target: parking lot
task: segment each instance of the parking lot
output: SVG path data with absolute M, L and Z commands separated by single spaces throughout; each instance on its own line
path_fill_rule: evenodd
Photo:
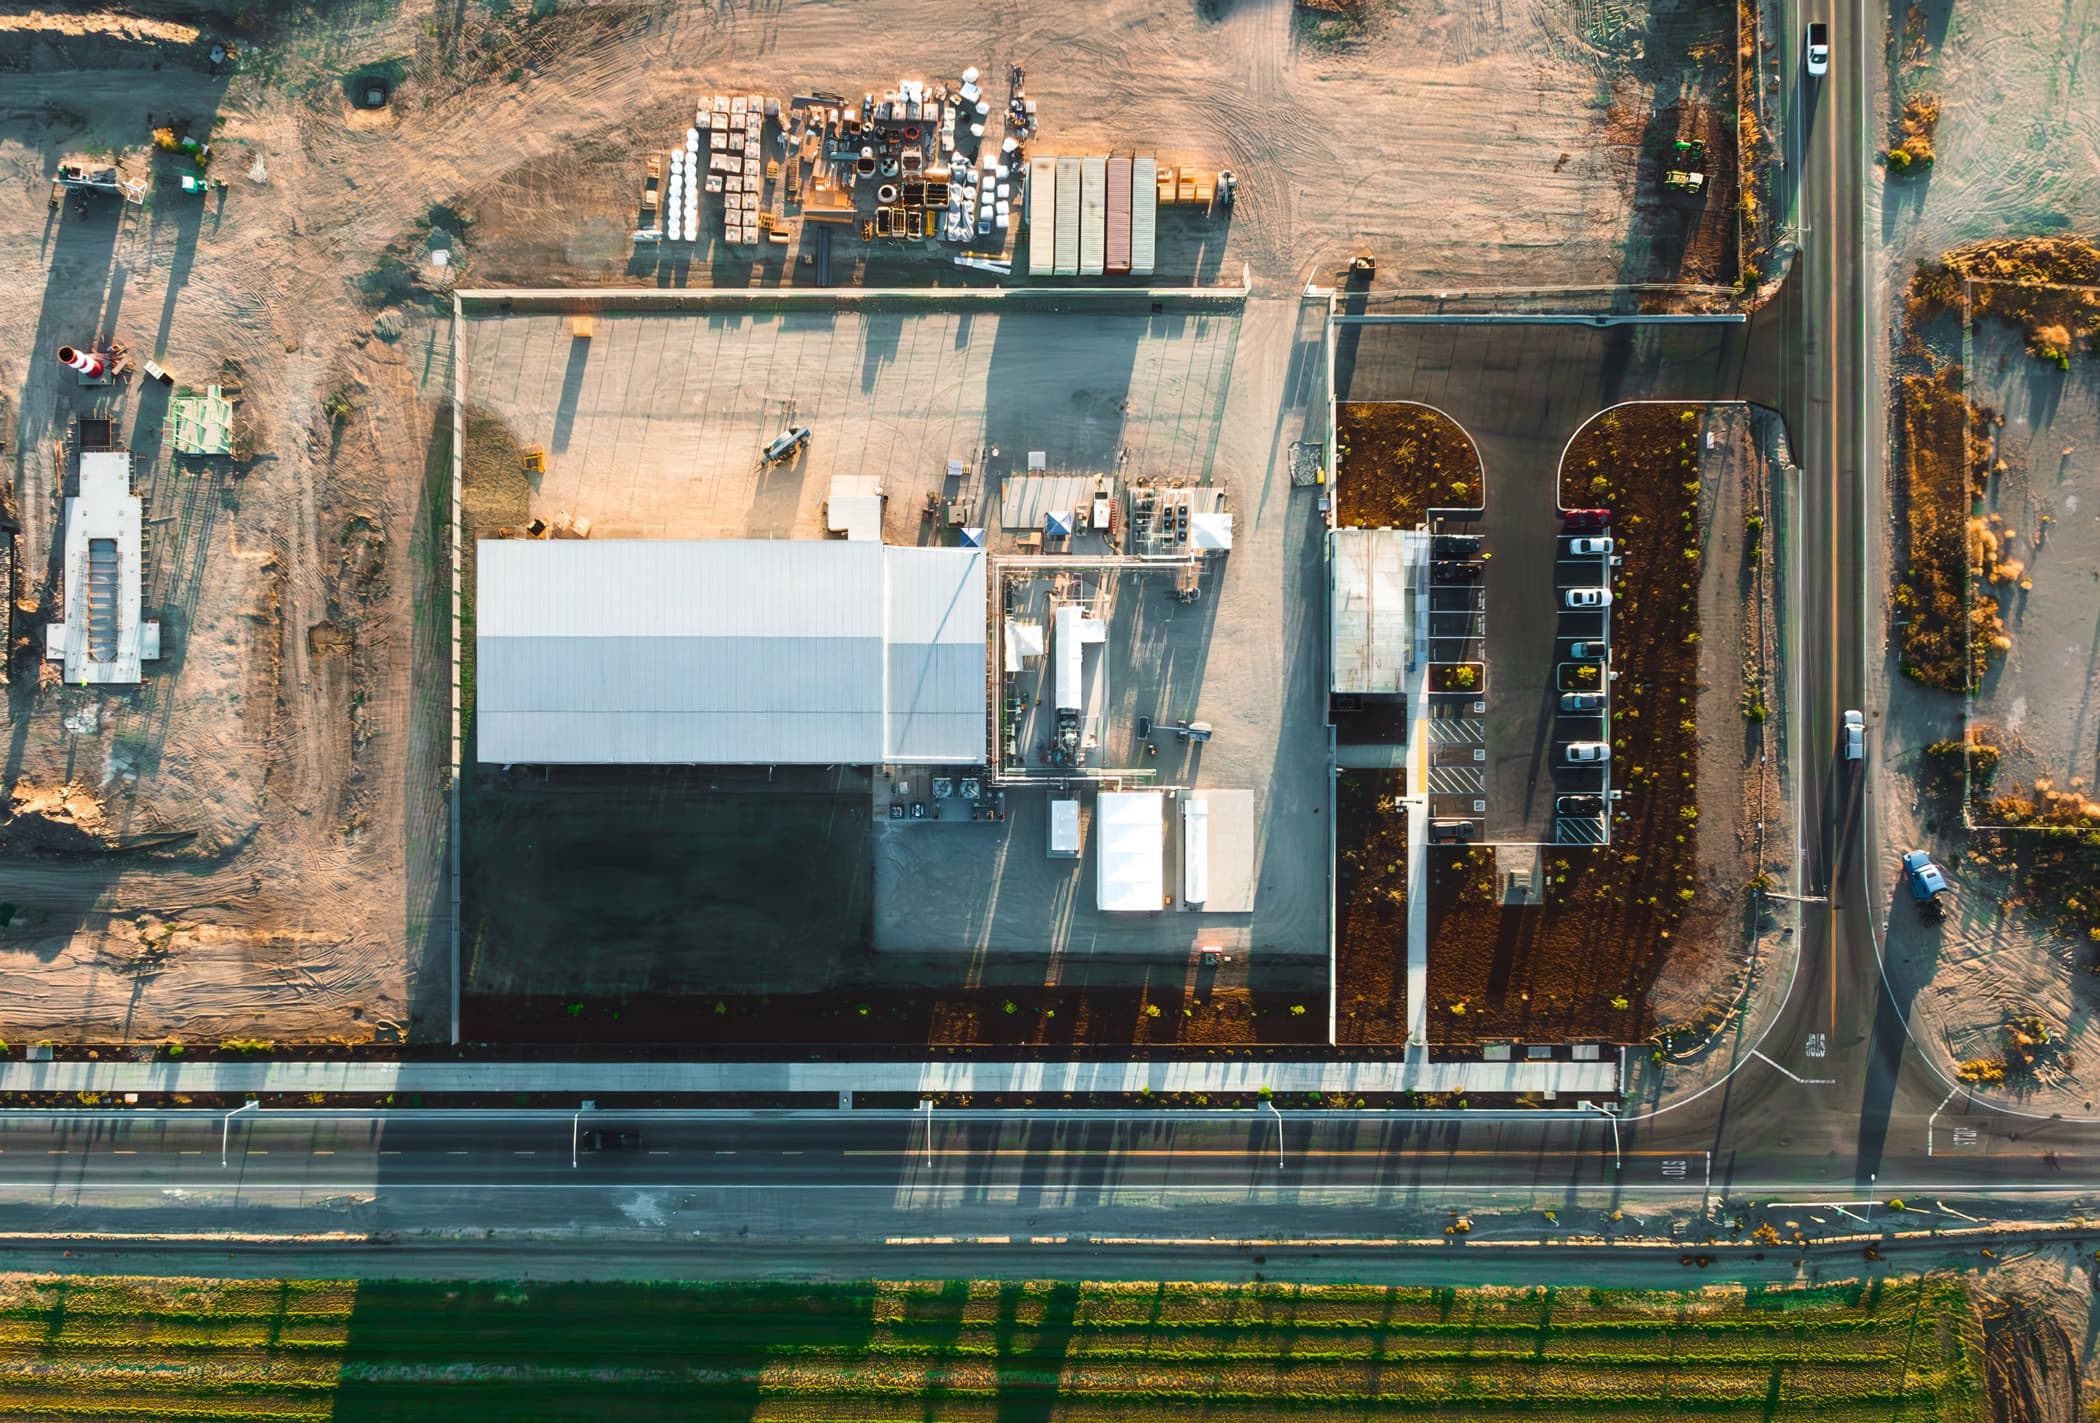
M 1608 831 L 1602 808 L 1610 783 L 1608 763 L 1571 761 L 1569 746 L 1609 742 L 1609 608 L 1566 606 L 1571 595 L 1587 601 L 1595 590 L 1608 590 L 1615 542 L 1608 526 L 1596 518 L 1566 519 L 1554 501 L 1553 484 L 1529 481 L 1519 474 L 1491 484 L 1486 509 L 1476 518 L 1443 520 L 1432 543 L 1429 584 L 1431 660 L 1440 663 L 1485 663 L 1485 684 L 1470 691 L 1442 693 L 1431 698 L 1427 753 L 1429 806 L 1438 839 L 1461 838 L 1484 843 L 1605 843 Z

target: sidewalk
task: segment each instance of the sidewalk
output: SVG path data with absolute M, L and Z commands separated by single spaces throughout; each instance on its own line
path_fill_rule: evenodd
M 192 1063 L 16 1062 L 0 1063 L 0 1091 L 126 1093 L 496 1093 L 515 1092 L 752 1093 L 756 1092 L 883 1093 L 1252 1093 L 1265 1086 L 1275 1093 L 1557 1093 L 1564 1097 L 1616 1098 L 1618 1062 L 1429 1062 L 1411 1061 L 1358 1063 L 1198 1062 L 1152 1063 L 1055 1062 L 897 1063 L 572 1063 L 196 1062 Z

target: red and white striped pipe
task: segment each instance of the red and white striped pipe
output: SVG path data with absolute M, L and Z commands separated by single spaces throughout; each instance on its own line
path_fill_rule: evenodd
M 104 357 L 96 352 L 78 350 L 70 346 L 60 346 L 57 352 L 58 360 L 91 379 L 103 376 L 106 368 Z

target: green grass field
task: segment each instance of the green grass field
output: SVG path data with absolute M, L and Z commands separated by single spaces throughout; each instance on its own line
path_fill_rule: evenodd
M 1813 1290 L 1714 1289 L 1678 1294 L 1556 1289 L 1475 1291 L 1354 1287 L 963 1282 L 835 1286 L 527 1285 L 118 1279 L 0 1276 L 0 1418 L 129 1419 L 547 1420 L 983 1420 L 1333 1420 L 1411 1416 L 1646 1423 L 1668 1419 L 1976 1420 L 1983 1416 L 1979 1332 L 1972 1303 L 1958 1283 L 1899 1281 Z

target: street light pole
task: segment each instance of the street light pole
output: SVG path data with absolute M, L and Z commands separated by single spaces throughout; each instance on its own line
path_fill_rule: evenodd
M 1611 1124 L 1614 1147 L 1615 1163 L 1615 1171 L 1623 1169 L 1623 1155 L 1620 1142 L 1617 1111 L 1608 1105 L 1592 1102 L 1584 1102 L 1583 1105 L 1606 1116 Z
M 582 1112 L 580 1109 L 572 1119 L 572 1169 L 576 1169 L 579 1164 L 580 1122 Z
M 1284 1119 L 1272 1100 L 1265 1099 L 1263 1104 L 1275 1117 L 1278 1123 L 1278 1137 L 1277 1144 L 1279 1173 L 1285 1169 L 1283 1130 Z
M 930 1170 L 933 1165 L 933 1149 L 934 1131 L 933 1118 L 934 1102 L 932 1098 L 922 1098 L 921 1106 L 925 1115 L 925 1133 L 923 1149 L 924 1154 L 923 1161 L 924 1167 Z
M 222 1125 L 222 1169 L 227 1168 L 229 1164 L 230 1138 L 230 1128 L 233 1117 L 243 1111 L 254 1109 L 259 1112 L 259 1100 L 250 1099 L 238 1107 L 226 1113 Z

